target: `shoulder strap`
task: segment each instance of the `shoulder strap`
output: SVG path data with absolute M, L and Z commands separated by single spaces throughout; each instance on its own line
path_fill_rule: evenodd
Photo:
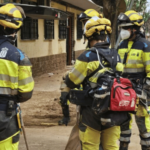
M 105 68 L 102 63 L 102 57 L 106 59 L 109 63 L 113 71 L 113 72 L 109 71 L 109 72 L 113 73 L 114 72 L 116 71 L 117 59 L 117 55 L 118 55 L 116 50 L 114 49 L 110 49 L 110 54 L 105 54 L 104 52 L 100 51 L 99 51 L 95 48 L 94 47 L 94 51 L 96 51 L 97 55 L 99 61 L 101 66 L 103 67 L 101 68 Z

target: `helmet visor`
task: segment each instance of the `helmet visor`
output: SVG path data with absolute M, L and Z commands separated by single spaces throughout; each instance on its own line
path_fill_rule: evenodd
M 120 13 L 120 15 L 118 17 L 118 21 L 119 27 L 124 26 L 129 26 L 133 25 L 130 20 L 128 16 L 127 17 L 124 13 Z
M 91 18 L 89 17 L 84 13 L 81 13 L 78 18 L 78 20 L 82 22 L 83 20 L 87 20 Z

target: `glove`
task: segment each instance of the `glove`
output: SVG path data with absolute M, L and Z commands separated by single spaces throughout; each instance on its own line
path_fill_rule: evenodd
M 67 101 L 69 97 L 69 93 L 67 92 L 61 92 L 60 103 L 62 106 L 65 105 L 67 105 Z

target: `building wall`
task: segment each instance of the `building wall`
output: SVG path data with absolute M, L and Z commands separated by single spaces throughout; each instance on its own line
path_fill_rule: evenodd
M 64 6 L 55 2 L 51 2 L 51 7 L 52 7 L 65 11 L 69 12 L 74 14 L 74 35 L 75 45 L 74 50 L 75 52 L 78 51 L 84 50 L 86 46 L 84 45 L 87 45 L 82 43 L 84 43 L 84 39 L 83 38 L 79 40 L 77 40 L 77 18 L 78 20 L 77 15 L 79 15 L 82 11 L 75 9 L 70 7 Z
M 55 70 L 64 69 L 66 65 L 66 43 L 65 45 L 66 40 L 59 40 L 58 37 L 58 20 L 55 20 L 54 35 L 54 39 L 50 40 L 45 40 L 44 37 L 44 21 L 43 19 L 39 19 L 38 22 L 38 28 L 39 38 L 36 40 L 21 40 L 21 32 L 18 32 L 18 38 L 17 42 L 18 48 L 25 52 L 30 59 L 31 62 L 33 66 L 33 76 L 37 76 L 42 74 L 51 72 Z
M 29 58 L 44 57 L 42 56 L 54 55 L 64 53 L 66 52 L 66 39 L 62 40 L 59 40 L 58 35 L 58 20 L 55 20 L 54 35 L 54 39 L 50 40 L 45 40 L 44 35 L 44 20 L 42 19 L 38 19 L 38 28 L 39 38 L 36 40 L 21 40 L 21 32 L 18 32 L 18 48 L 19 48 L 25 52 L 28 56 Z
M 22 40 L 21 37 L 21 31 L 18 32 L 17 44 L 18 48 L 25 52 L 30 59 L 33 66 L 33 75 L 36 76 L 45 73 L 52 72 L 52 71 L 65 68 L 66 64 L 66 39 L 60 40 L 59 37 L 58 25 L 59 21 L 57 20 L 54 21 L 54 39 L 50 40 L 45 40 L 44 37 L 44 21 L 43 19 L 39 19 L 38 22 L 38 32 L 39 36 L 37 40 Z M 75 57 L 76 59 L 85 48 L 85 44 L 82 43 L 84 42 L 83 37 L 81 40 L 77 40 L 77 15 L 79 15 L 82 11 L 53 2 L 51 2 L 50 5 L 55 8 L 75 14 L 74 15 L 74 36 L 73 38 L 75 42 L 74 48 L 73 49 L 75 53 Z M 0 0 L 0 3 L 3 3 L 4 0 Z M 37 0 L 32 0 L 35 1 Z
M 44 21 L 43 19 L 39 19 L 38 22 L 38 26 L 39 38 L 36 40 L 21 40 L 21 34 L 19 31 L 18 36 L 18 47 L 24 51 L 28 56 L 30 58 L 34 58 L 39 57 L 56 54 L 65 53 L 66 53 L 66 39 L 62 40 L 59 40 L 58 34 L 59 36 L 58 29 L 58 25 L 59 21 L 57 20 L 55 20 L 54 35 L 54 39 L 52 40 L 45 40 L 44 37 Z M 85 49 L 85 45 L 87 44 L 83 44 L 84 40 L 83 38 L 79 40 L 77 40 L 77 15 L 79 15 L 82 11 L 72 8 L 64 6 L 54 2 L 51 2 L 51 7 L 53 7 L 61 10 L 70 12 L 74 14 L 74 38 L 75 42 L 74 51 L 80 51 Z

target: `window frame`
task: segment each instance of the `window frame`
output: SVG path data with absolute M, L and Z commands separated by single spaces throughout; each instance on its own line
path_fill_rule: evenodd
M 54 28 L 55 28 L 55 20 L 46 20 L 46 19 L 44 20 L 44 38 L 45 38 L 45 40 L 51 40 L 54 39 Z M 48 21 L 51 21 L 52 23 L 51 25 L 46 25 L 46 24 Z M 52 38 L 51 37 L 48 37 L 48 35 L 51 35 L 51 32 L 52 32 Z M 48 30 L 50 33 L 48 34 Z M 49 28 L 49 29 L 48 29 Z M 48 34 L 48 35 L 47 35 Z
M 50 1 L 52 0 L 37 0 L 38 5 L 49 6 L 50 6 Z
M 29 17 L 28 17 L 24 20 L 24 24 L 21 28 L 21 40 L 37 40 L 39 36 L 38 33 L 38 19 L 33 19 Z
M 67 38 L 67 20 L 59 20 L 59 39 L 62 40 Z M 60 34 L 63 33 L 62 35 Z

